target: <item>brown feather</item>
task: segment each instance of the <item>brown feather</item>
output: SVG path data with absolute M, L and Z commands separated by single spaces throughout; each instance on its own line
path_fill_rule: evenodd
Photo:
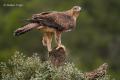
M 48 13 L 44 13 L 40 14 L 42 13 L 34 15 L 31 17 L 33 18 L 28 21 L 35 23 L 38 23 L 42 26 L 47 26 L 51 28 L 53 28 L 59 31 L 63 31 L 73 29 L 75 27 L 76 23 L 76 20 L 73 18 L 74 17 L 67 14 L 64 12 L 52 12 Z
M 15 32 L 14 34 L 17 36 L 22 34 L 28 31 L 34 29 L 32 28 L 37 28 L 38 30 L 40 25 L 41 26 L 46 27 L 43 29 L 50 29 L 58 31 L 69 31 L 73 29 L 74 27 L 75 29 L 76 23 L 76 18 L 77 18 L 79 14 L 80 8 L 79 6 L 76 6 L 71 9 L 67 11 L 63 12 L 58 12 L 54 11 L 50 12 L 43 12 L 38 14 L 34 14 L 31 19 L 28 20 L 30 23 L 27 25 L 21 28 L 18 28 Z M 47 27 L 49 28 L 46 28 Z
M 33 29 L 34 28 L 38 27 L 40 25 L 37 23 L 30 23 L 28 24 L 23 27 L 17 29 L 14 33 L 15 36 L 18 36 L 27 32 Z

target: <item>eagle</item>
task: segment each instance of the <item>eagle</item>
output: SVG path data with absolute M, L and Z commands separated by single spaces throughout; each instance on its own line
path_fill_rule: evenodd
M 43 46 L 47 47 L 48 52 L 52 51 L 51 42 L 52 44 L 52 39 L 53 35 L 55 36 L 55 40 L 57 45 L 56 49 L 60 48 L 61 47 L 65 48 L 61 42 L 61 34 L 64 32 L 70 31 L 74 29 L 76 25 L 76 21 L 78 17 L 81 10 L 81 7 L 79 6 L 73 6 L 71 9 L 64 11 L 61 12 L 55 11 L 42 12 L 37 14 L 33 14 L 31 18 L 29 19 L 27 19 L 28 24 L 26 24 L 26 25 L 15 30 L 14 33 L 15 36 L 19 36 L 25 33 L 34 29 L 37 29 L 43 32 L 43 36 L 42 40 Z

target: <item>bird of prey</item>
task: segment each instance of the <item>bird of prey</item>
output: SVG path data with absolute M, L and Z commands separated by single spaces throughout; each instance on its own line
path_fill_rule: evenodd
M 54 34 L 55 38 L 55 39 L 57 46 L 56 50 L 57 49 L 61 47 L 66 48 L 62 45 L 61 40 L 61 33 L 65 32 L 70 31 L 75 28 L 76 24 L 76 20 L 78 17 L 81 10 L 81 7 L 79 6 L 73 6 L 72 8 L 66 11 L 60 12 L 56 11 L 46 12 L 42 12 L 38 14 L 33 14 L 31 18 L 27 20 L 28 22 L 28 24 L 22 27 L 17 29 L 16 31 L 15 29 L 14 35 L 16 36 L 20 36 L 20 35 L 25 33 L 33 29 L 37 29 L 43 32 L 43 38 L 42 40 L 43 46 L 46 46 L 49 52 L 53 49 L 51 47 L 52 37 Z

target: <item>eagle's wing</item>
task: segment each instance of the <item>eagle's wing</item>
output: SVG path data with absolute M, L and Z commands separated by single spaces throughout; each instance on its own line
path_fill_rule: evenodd
M 32 19 L 38 18 L 48 15 L 52 13 L 55 13 L 57 11 L 48 11 L 46 12 L 42 12 L 37 14 L 33 14 L 32 17 Z
M 62 12 L 57 12 L 53 11 L 55 12 L 45 12 L 38 14 L 34 14 L 32 17 L 32 19 L 30 19 L 30 22 L 33 22 L 38 23 L 43 26 L 47 26 L 53 28 L 54 28 L 59 31 L 63 31 L 61 30 L 72 28 L 74 25 L 75 27 L 75 22 L 72 16 L 70 16 Z

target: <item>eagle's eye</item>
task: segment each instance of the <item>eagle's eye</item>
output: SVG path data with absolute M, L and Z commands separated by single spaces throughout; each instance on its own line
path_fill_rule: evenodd
M 79 8 L 75 7 L 74 10 L 77 10 Z

